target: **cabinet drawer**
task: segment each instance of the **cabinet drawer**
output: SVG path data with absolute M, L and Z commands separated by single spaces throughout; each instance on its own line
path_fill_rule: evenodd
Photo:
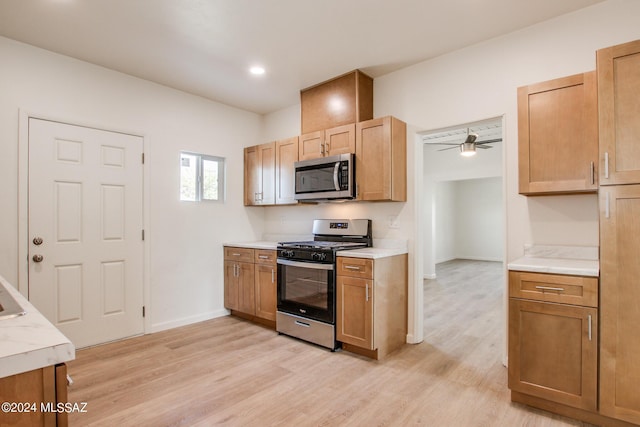
M 514 271 L 509 271 L 509 281 L 510 297 L 585 306 L 598 307 L 598 279 L 594 277 L 587 277 L 549 274 L 543 273 L 533 273 Z
M 337 276 L 346 276 L 373 279 L 373 260 L 371 259 L 358 258 L 342 257 L 337 257 Z
M 256 249 L 255 252 L 255 263 L 266 264 L 274 264 L 276 261 L 276 251 L 272 250 Z
M 254 263 L 254 250 L 249 248 L 243 248 L 224 246 L 224 259 L 229 260 Z

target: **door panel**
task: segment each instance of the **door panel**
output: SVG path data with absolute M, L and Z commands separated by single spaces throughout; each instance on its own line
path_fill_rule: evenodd
M 30 118 L 29 124 L 29 300 L 79 348 L 143 333 L 143 244 L 141 235 L 143 226 L 142 138 L 135 136 Z M 37 246 L 33 241 L 36 236 L 42 238 L 43 243 Z M 33 261 L 33 255 L 42 255 L 42 262 Z

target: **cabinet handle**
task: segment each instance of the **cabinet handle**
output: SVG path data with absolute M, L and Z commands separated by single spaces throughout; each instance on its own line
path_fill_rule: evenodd
M 324 154 L 324 145 L 322 142 L 320 145 L 320 152 L 323 156 Z
M 360 269 L 360 267 L 358 266 L 344 265 L 344 268 L 347 269 L 351 270 L 355 270 L 359 271 Z
M 258 257 L 261 259 L 267 259 L 270 257 L 267 255 L 259 255 Z
M 590 342 L 592 339 L 592 316 L 590 315 L 588 315 L 588 338 Z
M 367 303 L 369 300 L 369 291 L 368 284 L 365 284 L 366 298 Z
M 234 265 L 235 275 L 235 277 L 239 277 L 239 269 L 240 271 L 239 265 L 235 264 L 237 265 Z
M 556 287 L 539 286 L 535 286 L 535 288 L 543 291 L 547 290 L 552 291 L 564 292 L 564 288 Z
M 609 156 L 608 152 L 605 152 L 604 155 L 604 171 L 605 179 L 609 179 Z
M 608 192 L 606 193 L 605 208 L 605 216 L 606 218 L 610 218 L 610 193 Z
M 360 184 L 356 183 L 356 198 L 360 197 L 359 196 L 359 185 Z
M 328 155 L 329 154 L 330 148 L 330 143 L 328 142 L 326 143 L 325 144 L 325 151 Z
M 275 272 L 273 268 L 271 272 L 271 277 L 272 283 L 275 283 Z
M 239 256 L 242 254 L 238 253 L 232 253 L 232 256 Z
M 591 163 L 590 161 L 590 172 L 591 184 L 594 185 L 595 183 L 595 168 L 593 160 Z

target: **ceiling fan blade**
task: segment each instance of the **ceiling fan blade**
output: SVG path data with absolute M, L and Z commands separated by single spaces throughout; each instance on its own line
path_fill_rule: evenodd
M 460 143 L 446 143 L 436 142 L 434 143 L 425 143 L 428 145 L 451 145 L 460 146 Z
M 476 148 L 479 149 L 490 149 L 494 147 L 487 145 L 486 146 L 484 145 L 480 145 L 476 144 Z
M 444 151 L 453 149 L 458 148 L 459 148 L 459 145 L 461 144 L 457 144 L 457 146 L 446 148 L 438 150 L 436 151 Z
M 479 145 L 488 144 L 497 142 L 501 142 L 502 140 L 502 138 L 497 139 L 489 140 L 477 142 L 474 144 Z

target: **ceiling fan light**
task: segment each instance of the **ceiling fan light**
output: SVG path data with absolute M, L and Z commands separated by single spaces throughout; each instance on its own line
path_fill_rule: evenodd
M 476 147 L 474 143 L 469 143 L 465 142 L 465 143 L 460 144 L 460 149 L 462 157 L 463 156 L 468 157 L 472 156 L 476 154 Z

